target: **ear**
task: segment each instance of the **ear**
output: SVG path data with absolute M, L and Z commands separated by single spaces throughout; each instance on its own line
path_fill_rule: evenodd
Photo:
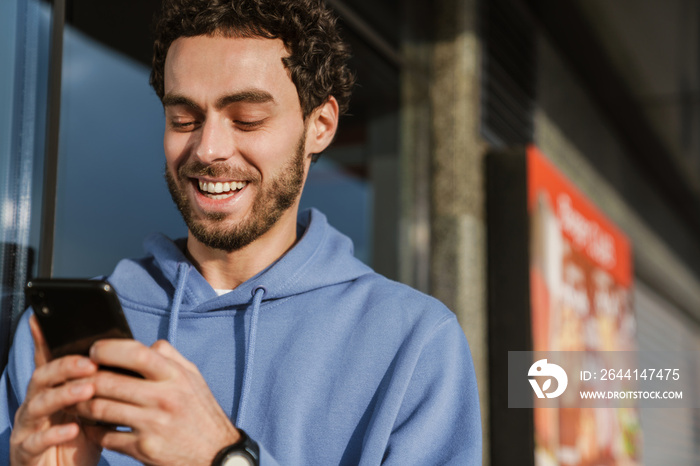
M 335 135 L 338 126 L 339 114 L 339 108 L 336 99 L 331 95 L 325 102 L 314 110 L 308 118 L 306 141 L 306 149 L 309 154 L 317 154 L 322 152 L 330 145 Z

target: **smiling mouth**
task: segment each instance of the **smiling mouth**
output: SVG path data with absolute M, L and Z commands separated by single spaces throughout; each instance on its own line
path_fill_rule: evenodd
M 211 199 L 218 200 L 225 199 L 233 196 L 249 184 L 245 181 L 212 182 L 210 182 L 199 180 L 195 180 L 198 184 L 199 192 Z

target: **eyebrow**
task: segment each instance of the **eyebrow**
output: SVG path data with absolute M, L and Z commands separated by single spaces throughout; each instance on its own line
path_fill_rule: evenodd
M 275 102 L 274 97 L 268 92 L 260 90 L 247 90 L 225 95 L 216 100 L 215 108 L 222 109 L 231 104 L 241 102 L 260 104 L 265 103 Z M 163 107 L 176 106 L 181 105 L 198 111 L 202 111 L 201 107 L 192 100 L 180 94 L 168 94 L 163 97 L 162 101 Z

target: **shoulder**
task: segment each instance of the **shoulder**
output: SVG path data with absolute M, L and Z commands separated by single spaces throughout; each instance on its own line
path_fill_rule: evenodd
M 113 285 L 121 299 L 125 298 L 134 302 L 145 303 L 161 307 L 168 303 L 171 285 L 151 255 L 138 259 L 124 259 L 119 262 L 112 273 L 107 277 L 107 281 Z
M 354 299 L 359 299 L 367 311 L 375 314 L 380 318 L 398 323 L 404 323 L 412 326 L 419 325 L 429 331 L 445 325 L 459 327 L 455 314 L 441 302 L 435 298 L 406 285 L 389 279 L 375 272 L 370 272 L 359 277 L 348 287 L 348 292 L 353 295 Z
M 414 306 L 417 306 L 424 310 L 444 315 L 452 313 L 444 304 L 437 299 L 429 295 L 415 289 L 407 285 L 387 278 L 375 272 L 371 272 L 358 277 L 354 285 L 365 289 L 369 296 L 374 299 L 385 300 L 391 300 L 396 303 L 410 303 Z
M 168 307 L 169 297 L 174 291 L 173 284 L 177 276 L 178 264 L 186 259 L 182 251 L 184 247 L 183 240 L 172 240 L 161 234 L 154 234 L 147 237 L 144 242 L 145 255 L 139 258 L 127 258 L 120 261 L 107 279 L 114 287 L 119 294 L 120 298 L 158 308 Z

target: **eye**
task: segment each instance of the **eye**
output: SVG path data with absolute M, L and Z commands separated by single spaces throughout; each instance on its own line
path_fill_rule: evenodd
M 194 130 L 198 124 L 196 120 L 171 120 L 170 125 L 173 129 L 177 131 L 181 131 L 185 132 Z
M 262 119 L 260 120 L 250 121 L 238 120 L 234 120 L 234 124 L 242 130 L 245 131 L 252 131 L 259 128 L 263 125 L 266 119 Z

